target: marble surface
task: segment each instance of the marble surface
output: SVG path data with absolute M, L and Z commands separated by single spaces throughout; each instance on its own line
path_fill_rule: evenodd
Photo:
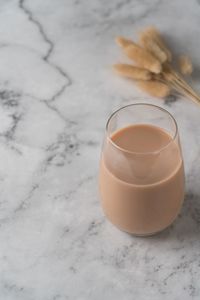
M 180 97 L 170 97 L 165 101 L 151 98 L 138 90 L 132 83 L 117 77 L 110 69 L 111 64 L 124 59 L 114 42 L 115 35 L 121 35 L 136 38 L 138 28 L 153 24 L 159 27 L 165 36 L 174 53 L 189 53 L 197 67 L 192 80 L 196 89 L 200 91 L 198 66 L 200 62 L 199 52 L 200 46 L 200 1 L 128 0 L 103 1 L 97 0 L 82 1 L 78 0 L 19 0 L 0 0 L 0 7 L 0 194 L 0 300 L 83 300 L 87 299 L 144 300 L 177 300 L 200 299 L 200 115 L 200 108 L 188 100 Z M 178 121 L 185 163 L 187 188 L 184 206 L 176 222 L 169 229 L 154 237 L 146 238 L 135 238 L 119 231 L 106 220 L 100 207 L 97 184 L 98 165 L 105 123 L 111 112 L 123 105 L 143 101 L 158 104 L 168 109 Z

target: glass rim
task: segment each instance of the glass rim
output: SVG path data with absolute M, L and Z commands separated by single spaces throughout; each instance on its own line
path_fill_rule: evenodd
M 155 154 L 159 153 L 165 149 L 173 143 L 177 137 L 178 133 L 178 127 L 177 123 L 175 119 L 171 113 L 165 109 L 159 106 L 152 104 L 142 102 L 144 103 L 135 103 L 126 105 L 121 107 L 113 112 L 108 119 L 106 123 L 106 137 L 113 146 L 119 150 L 126 153 L 138 155 L 146 155 Z M 133 107 L 131 106 L 147 106 L 152 107 L 163 112 L 170 117 L 175 126 L 174 134 L 172 135 L 172 139 L 168 142 L 162 147 L 158 150 L 154 151 L 149 151 L 141 153 L 142 152 L 130 151 L 125 149 L 117 145 L 110 137 L 108 133 L 109 126 L 110 122 L 115 115 L 122 110 L 129 107 Z

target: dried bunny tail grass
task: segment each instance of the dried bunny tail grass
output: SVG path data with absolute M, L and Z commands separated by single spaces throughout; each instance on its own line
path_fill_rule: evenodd
M 124 38 L 120 36 L 118 38 L 117 36 L 115 40 L 118 45 L 123 48 L 127 47 L 131 45 L 135 45 L 136 44 L 132 41 L 128 39 Z
M 140 89 L 146 92 L 152 96 L 155 97 L 159 97 L 163 98 L 169 95 L 170 93 L 170 89 L 168 85 L 164 83 L 154 80 L 150 80 L 152 81 L 139 81 L 137 84 Z
M 181 55 L 178 60 L 179 67 L 182 74 L 184 75 L 188 75 L 192 74 L 193 68 L 192 63 L 189 57 L 185 55 Z
M 162 75 L 163 75 L 163 79 L 173 88 L 179 92 L 193 100 L 195 102 L 199 104 L 200 104 L 200 97 L 190 86 L 186 81 L 182 79 L 176 71 L 174 71 L 170 65 L 165 65 L 164 68 Z
M 162 68 L 162 66 L 158 59 L 156 58 L 148 51 L 135 44 L 134 46 L 134 44 L 124 48 L 124 51 L 129 58 L 135 61 L 137 65 L 150 71 L 157 74 L 161 72 Z
M 152 27 L 148 27 L 144 32 L 143 30 L 143 35 L 148 36 L 148 39 L 153 41 L 154 43 L 158 45 L 161 51 L 165 53 L 166 56 L 168 61 L 171 61 L 172 59 L 172 55 L 170 51 L 166 46 L 159 32 L 156 28 Z
M 188 97 L 192 100 L 200 105 L 200 97 L 188 83 L 182 78 L 180 74 L 173 69 L 169 62 L 171 61 L 172 57 L 171 53 L 164 43 L 159 32 L 154 27 L 150 27 L 140 34 L 140 42 L 144 48 L 141 47 L 130 40 L 120 37 L 116 39 L 117 44 L 121 46 L 127 56 L 136 63 L 138 67 L 136 67 L 124 64 L 119 64 L 114 66 L 115 70 L 121 75 L 137 80 L 137 85 L 143 90 L 155 97 L 165 97 L 170 94 L 170 89 L 173 89 Z M 192 73 L 192 64 L 187 56 L 181 56 L 179 59 L 179 64 L 182 74 L 186 75 Z
M 162 63 L 166 62 L 168 58 L 166 52 L 161 49 L 157 42 L 153 39 L 152 38 L 151 34 L 149 34 L 149 31 L 142 31 L 144 32 L 139 33 L 139 41 L 142 46 L 146 49 L 148 50 Z
M 151 72 L 145 69 L 133 66 L 126 64 L 115 64 L 113 67 L 120 75 L 137 80 L 149 80 L 153 77 L 152 76 Z

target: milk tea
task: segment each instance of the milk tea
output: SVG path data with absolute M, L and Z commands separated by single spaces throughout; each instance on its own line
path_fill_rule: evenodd
M 180 210 L 184 196 L 184 173 L 182 157 L 177 142 L 164 130 L 158 127 L 147 124 L 139 124 L 125 127 L 114 132 L 106 142 L 102 156 L 100 167 L 100 190 L 103 210 L 110 221 L 122 230 L 138 235 L 149 235 L 161 231 L 172 223 Z

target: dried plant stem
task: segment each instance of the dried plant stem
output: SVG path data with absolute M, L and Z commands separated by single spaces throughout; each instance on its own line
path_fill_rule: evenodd
M 185 94 L 186 95 L 196 102 L 196 103 L 200 104 L 200 96 L 191 88 L 189 84 L 185 81 L 171 68 L 172 79 L 171 83 L 176 85 L 176 86 L 180 93 L 182 90 Z
M 173 89 L 177 91 L 181 94 L 183 94 L 188 97 L 196 103 L 200 105 L 200 97 L 186 81 L 182 79 L 179 75 L 171 66 L 166 66 L 165 64 L 165 70 L 160 74 L 154 74 L 153 79 L 154 79 L 161 82 L 166 84 L 172 88 Z
M 163 78 L 157 78 L 157 80 L 161 80 L 162 81 L 164 80 L 165 83 L 167 83 L 174 89 L 181 93 L 182 93 L 187 96 L 192 100 L 197 103 L 200 104 L 200 96 L 191 88 L 189 84 L 180 77 L 177 72 L 174 71 L 171 66 L 167 65 L 169 66 L 165 66 L 165 69 L 162 74 Z
M 172 81 L 171 85 L 174 89 L 181 93 L 185 94 L 185 96 L 187 96 L 196 103 L 200 105 L 200 96 L 197 94 L 193 92 L 191 92 L 191 90 L 186 87 L 188 86 L 183 86 L 179 84 L 181 83 L 173 82 Z

